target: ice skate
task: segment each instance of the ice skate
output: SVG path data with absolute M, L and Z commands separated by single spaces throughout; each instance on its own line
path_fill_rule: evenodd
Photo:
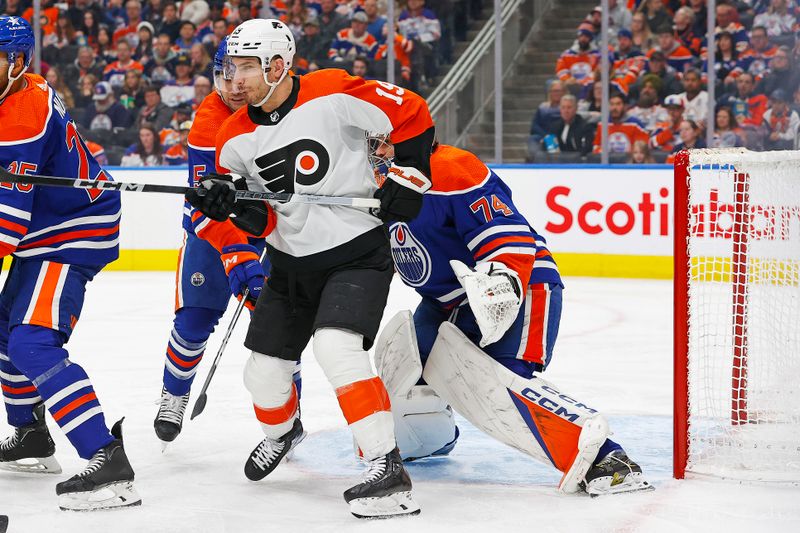
M 59 506 L 62 510 L 83 511 L 91 511 L 141 505 L 141 499 L 133 485 L 134 473 L 124 450 L 121 429 L 122 419 L 113 426 L 111 433 L 116 439 L 96 452 L 83 471 L 56 486 L 56 492 L 59 497 Z
M 171 395 L 164 386 L 162 391 L 158 413 L 154 421 L 154 426 L 157 437 L 162 441 L 162 451 L 164 451 L 169 443 L 175 440 L 182 430 L 182 424 L 184 415 L 190 396 L 189 392 L 181 396 Z
M 583 486 L 588 494 L 593 497 L 604 495 L 655 489 L 644 477 L 640 466 L 628 458 L 624 450 L 616 450 L 611 452 L 591 467 L 587 473 Z
M 301 421 L 297 417 L 290 431 L 278 439 L 271 439 L 267 437 L 252 451 L 245 465 L 244 471 L 247 478 L 252 481 L 259 481 L 271 473 L 290 451 L 300 443 L 306 437 Z
M 0 442 L 0 469 L 15 472 L 58 474 L 62 472 L 61 467 L 54 455 L 55 451 L 55 445 L 48 430 L 45 419 L 45 407 L 43 403 L 38 403 L 34 409 L 34 423 L 20 428 L 15 428 L 14 434 Z
M 350 504 L 351 513 L 358 518 L 369 519 L 389 518 L 406 515 L 415 515 L 420 513 L 420 508 L 413 498 L 411 493 L 412 485 L 411 480 L 402 462 L 398 447 L 385 455 L 367 462 L 369 467 L 362 482 L 344 492 L 345 501 Z

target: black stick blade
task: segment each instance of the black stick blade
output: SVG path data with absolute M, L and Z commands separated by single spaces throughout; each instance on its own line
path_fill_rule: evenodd
M 207 401 L 207 393 L 201 393 L 198 397 L 194 405 L 190 418 L 190 420 L 193 420 L 204 411 Z

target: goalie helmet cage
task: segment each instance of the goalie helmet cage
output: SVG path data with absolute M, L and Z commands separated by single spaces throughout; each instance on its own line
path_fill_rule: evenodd
M 710 149 L 679 152 L 675 159 L 674 322 L 674 478 L 683 478 L 687 473 L 748 481 L 800 482 L 800 151 L 754 153 L 743 149 Z

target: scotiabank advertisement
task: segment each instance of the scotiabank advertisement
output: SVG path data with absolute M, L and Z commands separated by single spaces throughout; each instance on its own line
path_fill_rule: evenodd
M 500 168 L 495 171 L 512 189 L 516 206 L 525 214 L 536 230 L 545 235 L 555 250 L 574 253 L 652 256 L 672 256 L 672 204 L 673 172 L 671 168 L 551 168 Z

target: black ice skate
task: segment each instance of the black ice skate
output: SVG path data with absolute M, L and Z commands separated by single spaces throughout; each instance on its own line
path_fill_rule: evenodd
M 411 495 L 412 484 L 410 477 L 404 467 L 398 447 L 385 455 L 367 462 L 369 467 L 362 482 L 344 492 L 344 500 L 350 504 L 351 513 L 358 518 L 366 519 L 389 518 L 405 515 L 415 515 L 420 513 L 420 508 Z
M 297 417 L 290 431 L 278 439 L 265 438 L 251 453 L 245 465 L 244 470 L 246 477 L 252 481 L 260 481 L 274 470 L 284 457 L 305 438 L 306 434 L 303 429 L 301 421 Z
M 583 487 L 590 496 L 594 497 L 604 495 L 655 489 L 643 476 L 641 467 L 630 459 L 623 450 L 616 450 L 611 452 L 591 467 L 587 473 Z
M 113 426 L 111 432 L 115 440 L 95 453 L 84 470 L 68 480 L 58 484 L 56 490 L 59 500 L 59 506 L 62 510 L 91 511 L 141 505 L 141 500 L 133 485 L 134 473 L 124 450 L 121 429 L 122 419 Z
M 162 441 L 162 451 L 165 449 L 168 443 L 174 441 L 181 432 L 184 414 L 189 401 L 190 393 L 180 396 L 173 395 L 167 391 L 165 386 L 162 391 L 158 413 L 154 421 L 154 426 L 157 437 Z
M 55 450 L 55 445 L 48 430 L 45 419 L 45 407 L 43 403 L 39 403 L 34 408 L 34 423 L 20 428 L 15 428 L 14 434 L 0 442 L 0 469 L 17 472 L 58 474 L 62 472 L 61 467 L 54 456 Z

